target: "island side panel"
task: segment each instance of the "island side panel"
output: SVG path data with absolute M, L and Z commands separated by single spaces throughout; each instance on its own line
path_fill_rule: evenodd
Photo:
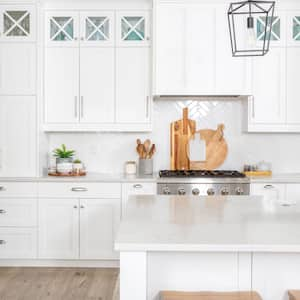
M 147 252 L 121 252 L 120 255 L 120 300 L 147 300 Z
M 150 252 L 148 255 L 148 296 L 147 300 L 159 300 L 158 295 L 160 291 L 165 290 L 190 291 L 232 291 L 251 289 L 251 254 L 245 253 L 240 260 L 238 253 L 205 253 L 183 252 Z M 241 267 L 245 268 L 244 272 L 239 271 L 239 262 Z M 239 280 L 239 273 L 241 277 Z

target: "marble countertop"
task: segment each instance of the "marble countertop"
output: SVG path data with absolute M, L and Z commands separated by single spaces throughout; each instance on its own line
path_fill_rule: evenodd
M 243 252 L 300 252 L 300 203 L 288 206 L 257 196 L 200 197 L 166 196 L 135 196 L 130 198 L 126 211 L 121 223 L 115 243 L 116 250 L 121 251 L 182 251 Z
M 123 183 L 130 182 L 156 182 L 159 175 L 155 174 L 147 176 L 139 176 L 133 175 L 127 176 L 124 174 L 115 174 L 93 173 L 89 173 L 85 176 L 77 177 L 58 177 L 52 176 L 30 177 L 0 177 L 0 182 L 119 182 Z

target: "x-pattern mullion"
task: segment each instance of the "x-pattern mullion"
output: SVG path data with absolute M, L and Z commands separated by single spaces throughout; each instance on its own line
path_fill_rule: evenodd
M 21 23 L 29 14 L 29 12 L 27 12 L 17 20 L 17 21 L 10 16 L 7 12 L 4 12 L 5 16 L 9 18 L 13 23 L 13 24 L 8 31 L 5 32 L 5 35 L 7 35 L 17 27 L 22 31 L 26 34 L 24 35 L 29 35 L 29 32 L 26 31 L 25 28 L 24 28 L 20 25 L 20 21 Z
M 300 26 L 300 17 L 294 17 L 294 21 Z M 300 30 L 298 34 L 295 35 L 297 36 L 294 36 L 294 39 L 297 40 L 300 36 Z
M 123 40 L 127 40 L 126 39 L 132 32 L 134 32 L 142 39 L 140 40 L 144 40 L 144 38 L 136 29 L 140 24 L 143 20 L 144 22 L 144 17 L 140 17 L 142 18 L 133 26 L 125 19 L 127 18 L 123 18 L 123 20 L 130 28 L 130 29 L 127 34 L 123 37 Z
M 266 22 L 262 21 L 262 19 L 258 18 L 258 20 L 264 28 L 263 28 L 264 30 L 263 31 L 258 37 L 259 40 L 264 37 L 265 32 L 265 28 L 267 27 L 267 31 L 271 30 L 271 35 L 272 35 L 278 40 L 281 38 L 273 31 L 273 27 L 277 22 L 278 24 L 279 18 L 280 17 L 275 17 L 275 21 L 274 19 L 272 23 L 272 29 L 271 27 L 270 29 L 271 25 L 268 21 L 266 17 Z
M 59 34 L 63 32 L 63 33 L 67 35 L 70 40 L 74 39 L 65 31 L 66 26 L 74 19 L 71 16 L 68 21 L 61 26 L 54 18 L 51 18 L 51 19 L 55 24 L 58 28 L 58 30 L 55 34 L 51 39 L 54 40 Z
M 108 20 L 107 16 L 102 22 L 101 22 L 99 26 L 95 25 L 93 21 L 92 22 L 88 16 L 87 18 L 88 22 L 95 28 L 93 32 L 87 37 L 87 41 L 88 40 L 97 32 L 98 32 L 107 40 L 109 39 L 107 35 L 106 37 L 106 35 L 102 30 L 101 28 Z

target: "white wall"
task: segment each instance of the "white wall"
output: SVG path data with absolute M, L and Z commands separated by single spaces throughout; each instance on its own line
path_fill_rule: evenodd
M 67 133 L 63 134 L 52 133 L 48 135 L 49 147 L 49 151 L 63 143 L 72 148 L 77 149 L 78 157 L 86 163 L 88 171 L 97 172 L 101 172 L 118 173 L 123 171 L 123 165 L 126 160 L 137 160 L 137 155 L 135 151 L 135 142 L 137 138 L 144 139 L 150 137 L 157 146 L 157 152 L 155 156 L 155 170 L 164 169 L 169 169 L 169 123 L 181 118 L 182 108 L 186 105 L 190 107 L 190 118 L 197 120 L 198 128 L 216 128 L 217 124 L 221 123 L 225 123 L 225 137 L 229 146 L 229 154 L 224 164 L 221 168 L 226 169 L 236 169 L 241 170 L 244 163 L 255 163 L 261 160 L 270 161 L 273 165 L 273 172 L 300 172 L 300 134 L 247 134 L 242 132 L 242 102 L 238 101 L 230 102 L 226 101 L 214 102 L 167 102 L 159 101 L 154 103 L 154 127 L 153 132 L 148 134 L 130 133 L 88 133 L 84 134 L 80 133 L 74 134 Z

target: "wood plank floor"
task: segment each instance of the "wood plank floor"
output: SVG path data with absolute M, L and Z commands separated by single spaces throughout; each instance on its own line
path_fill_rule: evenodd
M 77 268 L 0 268 L 0 300 L 88 300 L 119 300 L 119 285 L 118 281 L 119 269 L 99 269 Z

